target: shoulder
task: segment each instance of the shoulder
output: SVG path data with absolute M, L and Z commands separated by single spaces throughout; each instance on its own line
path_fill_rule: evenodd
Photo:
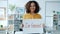
M 27 16 L 31 14 L 26 13 L 28 14 L 24 14 L 24 16 Z
M 40 14 L 36 14 L 38 16 L 42 16 Z
M 24 14 L 23 17 L 23 19 L 26 19 L 28 15 L 29 17 L 29 14 Z
M 36 14 L 37 17 L 41 18 L 43 17 L 39 14 Z

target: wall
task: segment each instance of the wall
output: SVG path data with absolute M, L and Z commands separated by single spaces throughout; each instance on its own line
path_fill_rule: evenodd
M 5 7 L 7 9 L 7 0 L 2 1 L 4 0 L 0 0 L 0 7 Z M 7 26 L 7 20 L 0 20 L 0 25 Z M 8 10 L 6 10 L 6 11 L 7 11 Z
M 60 0 L 36 0 L 38 2 L 41 8 L 40 12 L 39 12 L 42 15 L 42 20 L 43 20 L 43 22 L 45 22 L 45 1 L 60 1 Z M 29 0 L 26 0 L 24 1 L 24 0 L 8 0 L 8 4 L 12 4 L 18 6 L 18 7 L 24 7 L 27 1 L 28 2 Z M 5 4 L 0 5 L 1 6 L 3 5 L 3 6 L 5 6 Z M 52 19 L 50 21 L 52 21 Z M 48 20 L 47 22 L 49 22 Z M 5 2 L 6 3 L 6 2 Z M 1 3 L 0 3 L 1 4 Z M 50 19 L 50 18 L 49 18 Z

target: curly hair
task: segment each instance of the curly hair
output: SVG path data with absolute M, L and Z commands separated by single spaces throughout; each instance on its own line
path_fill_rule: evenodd
M 31 1 L 27 2 L 27 4 L 25 6 L 26 9 L 26 13 L 30 13 L 30 9 L 31 3 L 35 3 L 35 5 L 36 9 L 35 9 L 34 13 L 38 13 L 40 9 L 39 4 L 35 1 Z

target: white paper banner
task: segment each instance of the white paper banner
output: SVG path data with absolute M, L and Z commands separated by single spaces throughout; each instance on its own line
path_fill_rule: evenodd
M 23 28 L 23 32 L 24 34 L 27 33 L 43 33 L 43 21 L 40 19 L 27 19 L 23 20 L 24 27 Z

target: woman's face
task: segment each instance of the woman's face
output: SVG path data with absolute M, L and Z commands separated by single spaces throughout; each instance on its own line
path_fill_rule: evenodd
M 32 2 L 30 8 L 31 13 L 35 13 L 34 12 L 36 8 L 35 3 Z

